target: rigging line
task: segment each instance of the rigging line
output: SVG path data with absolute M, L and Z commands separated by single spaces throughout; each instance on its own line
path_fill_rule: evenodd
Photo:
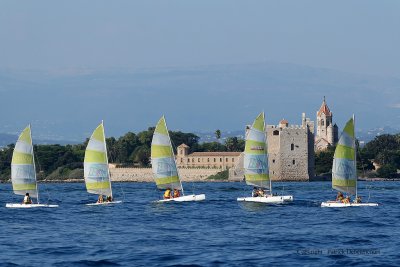
M 39 153 L 36 153 L 34 159 L 36 162 L 39 168 L 39 177 L 42 178 L 41 175 L 41 174 L 45 175 L 45 172 L 43 170 L 39 160 Z M 46 191 L 47 197 L 47 205 L 49 202 L 50 198 L 50 194 L 48 189 L 44 182 L 43 184 L 42 182 L 45 193 Z M 36 151 L 38 151 L 38 145 L 34 145 L 33 144 L 32 148 L 34 155 L 35 153 L 34 148 L 36 147 Z M 44 179 L 42 180 L 45 180 L 45 177 L 43 177 Z M 38 178 L 36 182 L 38 183 Z
M 119 182 L 119 185 L 123 195 L 123 200 L 125 203 L 125 194 L 122 186 L 122 182 Z
M 363 172 L 363 176 L 366 178 L 365 170 L 363 162 L 363 158 L 361 157 L 361 153 L 360 149 L 357 149 L 357 150 L 359 157 L 360 162 L 362 167 Z M 367 202 L 369 202 L 371 194 L 370 189 L 372 188 L 368 187 L 368 184 L 366 184 L 365 187 L 368 191 L 368 198 Z M 358 144 L 358 148 L 360 148 L 359 146 Z M 356 167 L 356 171 L 357 173 L 357 169 Z

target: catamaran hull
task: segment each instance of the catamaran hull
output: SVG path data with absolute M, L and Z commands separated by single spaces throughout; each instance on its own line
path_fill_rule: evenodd
M 155 202 L 183 202 L 196 201 L 200 201 L 205 200 L 205 194 L 201 194 L 199 195 L 187 195 L 175 198 L 159 200 Z
M 122 201 L 114 201 L 110 202 L 106 202 L 98 203 L 92 203 L 86 204 L 87 206 L 91 206 L 106 205 L 110 205 L 115 204 L 122 203 Z
M 42 204 L 29 204 L 11 203 L 6 203 L 6 208 L 54 208 L 59 207 L 58 205 Z
M 376 203 L 344 203 L 333 201 L 326 201 L 328 202 L 323 202 L 321 203 L 321 207 L 330 207 L 335 208 L 352 207 L 365 207 L 378 206 L 378 204 Z
M 259 197 L 245 197 L 237 198 L 237 201 L 242 202 L 251 202 L 275 204 L 281 204 L 294 201 L 293 200 L 293 196 L 289 195 L 285 196 L 277 196 Z

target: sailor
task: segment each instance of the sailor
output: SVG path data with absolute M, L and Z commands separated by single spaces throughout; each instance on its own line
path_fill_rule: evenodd
M 26 193 L 24 197 L 23 204 L 32 204 L 32 201 L 29 195 L 29 193 Z
M 252 196 L 254 197 L 258 197 L 259 195 L 258 194 L 258 190 L 255 186 L 253 189 Z
M 346 204 L 350 203 L 350 196 L 346 196 L 346 198 L 341 201 Z
M 113 200 L 112 196 L 110 194 L 108 197 L 107 195 L 106 201 L 108 202 L 112 202 Z
M 361 203 L 362 202 L 361 197 L 362 196 L 357 196 L 357 198 L 353 201 L 356 203 Z
M 180 197 L 180 193 L 178 189 L 174 189 L 173 194 L 173 198 L 175 198 Z
M 338 192 L 336 199 L 336 201 L 338 201 L 342 202 L 344 199 L 343 193 L 342 192 Z
M 263 197 L 265 196 L 265 193 L 263 189 L 261 188 L 259 188 L 258 191 L 258 196 Z
M 169 188 L 168 187 L 164 193 L 164 199 L 170 199 L 171 197 L 171 189 Z
M 100 194 L 98 198 L 97 203 L 103 203 L 104 202 L 103 195 Z

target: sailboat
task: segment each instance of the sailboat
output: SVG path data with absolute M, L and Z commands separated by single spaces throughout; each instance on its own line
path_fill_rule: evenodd
M 355 117 L 353 116 L 346 124 L 335 150 L 332 171 L 332 188 L 348 195 L 355 195 L 356 200 L 358 196 L 357 189 L 357 180 L 356 157 L 355 130 Z M 337 207 L 335 208 L 343 207 L 366 206 L 378 206 L 378 203 L 344 203 L 340 201 L 327 201 L 321 203 L 321 207 Z
M 11 167 L 11 179 L 14 193 L 17 195 L 25 195 L 29 193 L 30 198 L 37 198 L 37 203 L 28 204 L 14 203 L 7 203 L 6 206 L 8 208 L 24 208 L 47 207 L 58 207 L 58 205 L 40 204 L 39 197 L 39 193 L 37 181 L 36 176 L 36 171 L 31 132 L 31 127 L 29 124 L 22 132 L 19 137 L 15 145 L 12 158 Z
M 279 204 L 293 201 L 293 196 L 289 195 L 283 196 L 274 196 L 272 192 L 272 183 L 269 174 L 266 137 L 265 120 L 264 112 L 259 114 L 246 134 L 244 157 L 244 169 L 246 184 L 251 185 L 262 190 L 263 194 L 265 189 L 269 191 L 269 193 L 262 196 L 255 196 L 254 194 L 250 197 L 241 197 L 237 198 L 237 201 Z
M 159 200 L 156 202 L 169 202 L 174 201 L 178 202 L 195 201 L 200 201 L 205 199 L 205 194 L 194 195 L 196 194 L 189 195 L 185 195 L 176 165 L 175 158 L 168 130 L 164 116 L 162 116 L 156 126 L 153 136 L 151 147 L 151 161 L 154 178 L 157 188 L 161 190 L 174 189 L 178 190 L 183 193 L 181 196 L 173 198 Z
M 104 127 L 103 120 L 100 125 L 95 129 L 90 138 L 88 144 L 86 148 L 84 162 L 84 175 L 86 187 L 88 193 L 109 197 L 107 196 L 111 196 L 112 201 L 102 201 L 104 202 L 85 204 L 88 205 L 103 205 L 119 203 L 123 201 L 114 201 L 113 196 L 110 177 L 108 162 L 107 150 L 105 138 Z

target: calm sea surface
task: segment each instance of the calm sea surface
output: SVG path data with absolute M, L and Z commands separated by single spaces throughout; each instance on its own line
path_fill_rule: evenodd
M 400 266 L 400 182 L 360 182 L 359 190 L 366 200 L 370 192 L 372 201 L 380 203 L 380 207 L 333 209 L 320 207 L 320 201 L 331 199 L 336 195 L 327 182 L 308 183 L 274 183 L 275 192 L 293 193 L 295 200 L 293 204 L 274 206 L 237 203 L 236 197 L 249 195 L 252 189 L 243 183 L 207 183 L 183 184 L 187 192 L 206 193 L 206 201 L 195 203 L 173 203 L 155 204 L 151 202 L 159 197 L 154 185 L 149 183 L 113 183 L 115 198 L 125 202 L 112 206 L 87 206 L 83 204 L 96 201 L 96 196 L 87 194 L 83 184 L 39 184 L 43 203 L 50 197 L 51 203 L 58 203 L 61 207 L 53 209 L 5 209 L 5 202 L 21 202 L 21 197 L 12 194 L 10 184 L 0 184 L 0 266 L 232 266 L 387 266 Z

